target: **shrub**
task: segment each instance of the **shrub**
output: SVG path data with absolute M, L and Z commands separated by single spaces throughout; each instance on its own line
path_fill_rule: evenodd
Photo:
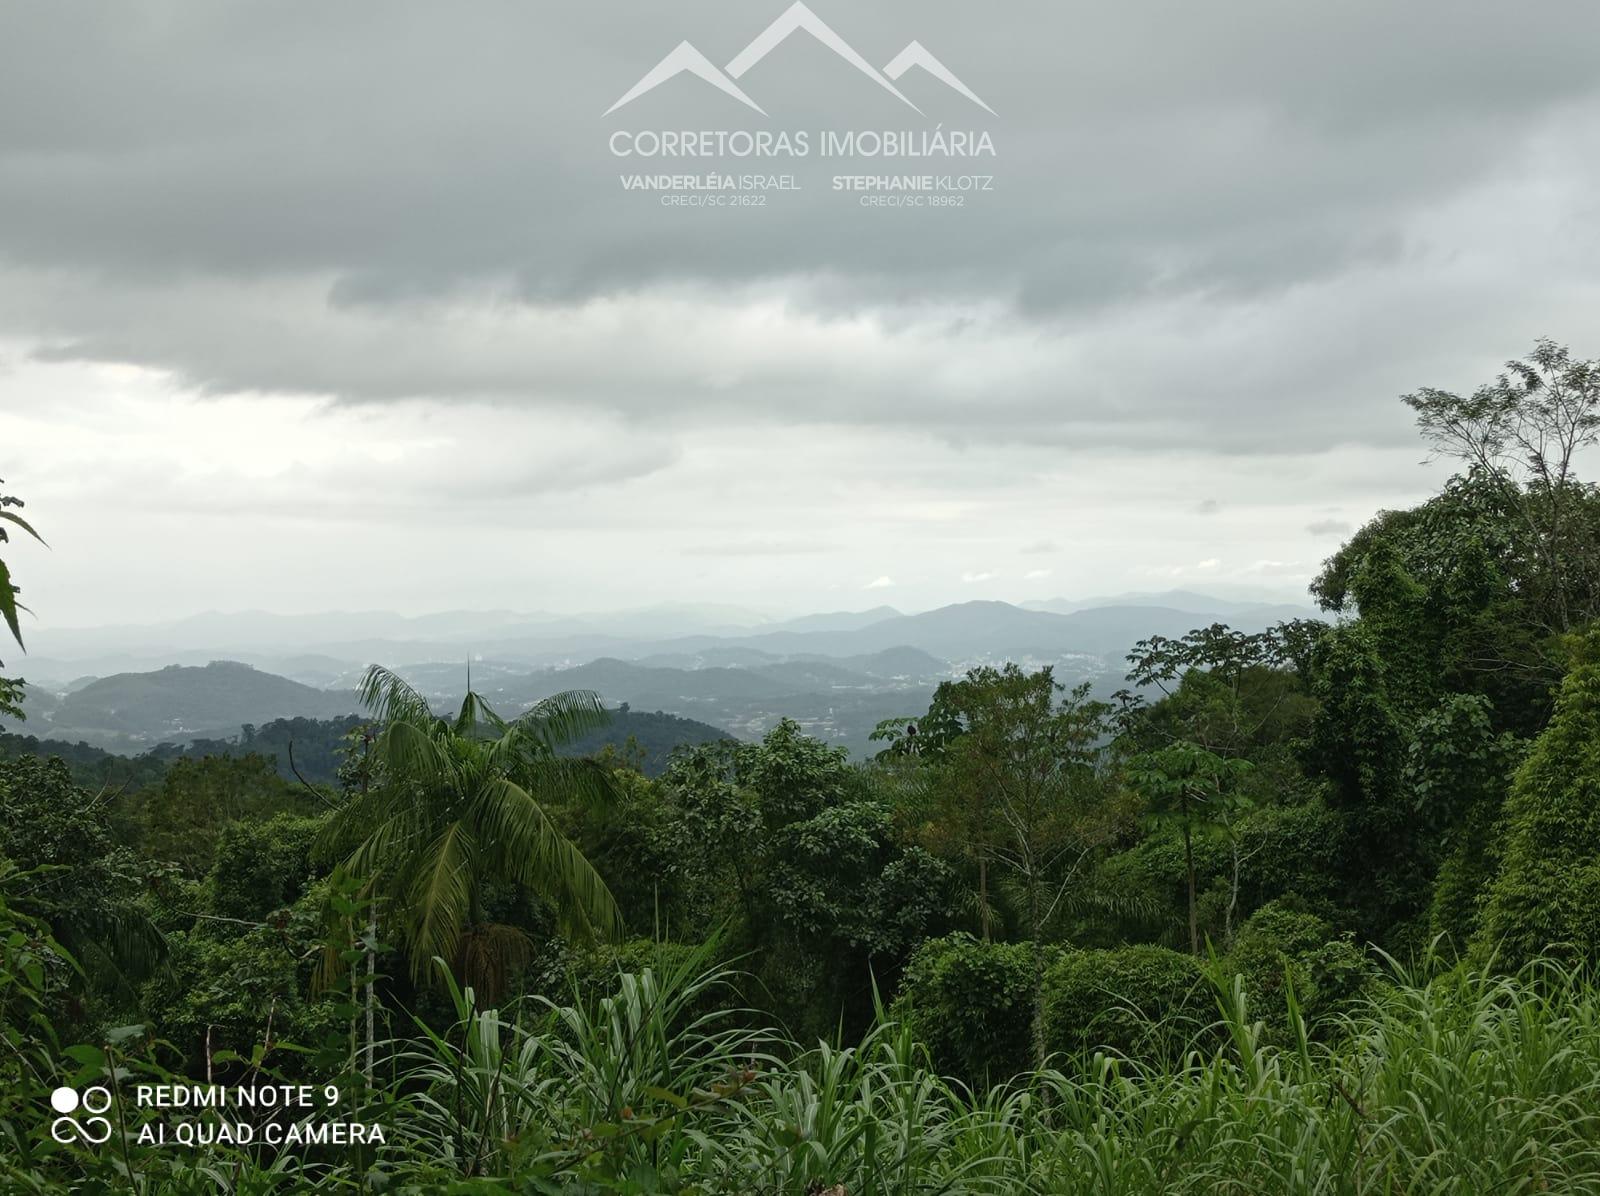
M 894 1013 L 928 1049 L 936 1070 L 977 1087 L 1006 1081 L 1031 1067 L 1031 1027 L 1035 948 L 1031 943 L 986 943 L 960 932 L 922 943 L 906 967 Z
M 621 976 L 651 970 L 660 976 L 680 977 L 685 971 L 708 967 L 717 954 L 716 943 L 688 944 L 635 938 L 613 945 L 589 945 L 572 953 L 568 962 L 568 984 L 563 988 L 543 994 L 558 1003 L 566 1003 L 575 992 L 580 1005 L 587 1009 L 597 1008 L 601 1000 L 617 993 Z M 696 1010 L 702 1013 L 716 1005 L 726 1006 L 736 994 L 721 986 L 705 990 L 712 1003 Z M 556 987 L 547 984 L 535 986 L 548 989 Z
M 323 824 L 320 819 L 280 813 L 264 821 L 241 821 L 226 826 L 219 836 L 210 878 L 213 912 L 228 917 L 255 921 L 296 903 L 313 877 L 311 859 L 312 847 Z
M 156 1034 L 184 1055 L 194 1074 L 201 1074 L 208 1042 L 213 1052 L 228 1049 L 248 1057 L 253 1046 L 268 1040 L 312 1049 L 345 1032 L 348 1025 L 332 994 L 317 995 L 312 976 L 327 936 L 323 913 L 327 899 L 326 885 L 314 885 L 290 907 L 275 911 L 265 924 L 247 928 L 201 920 L 188 930 L 169 935 L 169 963 L 144 984 L 140 1007 L 149 1012 Z M 291 1054 L 289 1067 L 299 1075 L 308 1060 Z
M 1101 1048 L 1139 1059 L 1176 1059 L 1216 1017 L 1212 991 L 1196 958 L 1159 946 L 1141 945 L 1105 950 L 1074 951 L 1063 956 L 1047 971 L 1044 1014 L 1046 1041 L 1051 1052 L 1079 1056 Z
M 1349 1008 L 1372 985 L 1374 970 L 1349 933 L 1339 936 L 1323 918 L 1277 901 L 1262 907 L 1242 927 L 1226 961 L 1228 968 L 1243 977 L 1252 1016 L 1261 1018 L 1279 1039 L 1288 1033 L 1286 983 L 1292 982 L 1296 1001 L 1309 1027 Z

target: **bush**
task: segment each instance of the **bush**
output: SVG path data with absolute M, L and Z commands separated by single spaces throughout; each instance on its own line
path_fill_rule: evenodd
M 1163 947 L 1140 945 L 1107 950 L 1074 951 L 1063 956 L 1046 973 L 1044 1014 L 1046 1042 L 1050 1051 L 1077 1057 L 1102 1048 L 1137 1059 L 1175 1059 L 1216 1019 L 1212 990 L 1196 958 Z
M 289 908 L 275 911 L 266 924 L 248 928 L 200 920 L 189 930 L 171 933 L 168 965 L 144 984 L 140 1007 L 149 1012 L 156 1034 L 183 1054 L 192 1074 L 202 1074 L 208 1038 L 212 1051 L 231 1050 L 248 1058 L 254 1045 L 269 1040 L 313 1049 L 347 1033 L 348 1022 L 340 1013 L 336 994 L 316 995 L 313 974 L 328 933 L 324 921 L 326 886 L 318 883 Z M 291 1054 L 291 1069 L 298 1074 L 308 1061 Z
M 1030 943 L 984 943 L 965 933 L 956 933 L 923 943 L 913 955 L 903 975 L 900 994 L 892 1012 L 928 1050 L 936 1070 L 975 1086 L 985 1086 L 1007 1080 L 1031 1067 L 1032 998 L 1036 948 Z
M 1280 1041 L 1288 1034 L 1287 983 L 1292 982 L 1296 1000 L 1309 1028 L 1349 1008 L 1374 982 L 1374 970 L 1349 933 L 1339 936 L 1324 919 L 1278 901 L 1262 907 L 1242 926 L 1226 962 L 1228 969 L 1244 978 L 1251 1016 L 1261 1018 Z
M 215 860 L 209 876 L 212 910 L 220 916 L 257 921 L 276 911 L 292 906 L 302 895 L 314 876 L 311 861 L 312 848 L 323 825 L 322 819 L 280 813 L 264 821 L 235 822 L 222 829 L 215 851 Z
M 659 976 L 681 976 L 686 972 L 708 967 L 717 954 L 717 944 L 688 944 L 636 938 L 613 945 L 591 945 L 573 952 L 568 962 L 568 982 L 564 989 L 544 993 L 559 1005 L 569 1002 L 575 993 L 579 1004 L 586 1009 L 595 1009 L 602 999 L 616 994 L 622 974 L 639 974 L 649 968 Z M 732 1004 L 735 996 L 723 986 L 705 990 L 712 1001 L 695 1013 Z

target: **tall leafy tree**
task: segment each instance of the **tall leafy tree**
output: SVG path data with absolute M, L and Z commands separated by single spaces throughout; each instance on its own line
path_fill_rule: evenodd
M 845 751 L 807 735 L 791 720 L 784 719 L 757 744 L 727 742 L 679 750 L 659 786 L 667 807 L 659 849 L 666 879 L 681 905 L 655 904 L 657 924 L 664 915 L 674 930 L 706 931 L 726 922 L 729 946 L 750 952 L 751 971 L 792 1029 L 807 1036 L 828 1036 L 871 1019 L 874 983 L 889 984 L 920 939 L 947 928 L 953 877 L 948 866 L 921 848 L 899 841 L 892 795 L 882 784 L 882 774 L 852 765 Z
M 1239 811 L 1241 798 L 1237 791 L 1238 782 L 1251 768 L 1250 762 L 1236 758 L 1226 758 L 1193 743 L 1179 742 L 1139 756 L 1130 762 L 1129 773 L 1137 787 L 1144 793 L 1154 816 L 1177 822 L 1184 844 L 1190 953 L 1200 954 L 1194 838 L 1196 833 L 1230 828 Z M 1232 888 L 1237 893 L 1237 875 Z
M 1113 839 L 1126 817 L 1123 793 L 1108 770 L 1111 706 L 1090 699 L 1087 683 L 1066 693 L 1048 667 L 1032 673 L 1010 663 L 1002 669 L 980 667 L 938 688 L 926 724 L 942 728 L 943 748 L 926 756 L 931 771 L 922 833 L 934 842 L 961 842 L 979 864 L 980 904 L 988 933 L 988 865 L 997 864 L 1019 891 L 1023 930 L 1030 940 L 1041 943 L 1047 926 L 1082 888 L 1096 850 Z M 1034 980 L 1033 1041 L 1036 1063 L 1043 1065 L 1045 1050 L 1042 1016 L 1044 955 L 1039 952 Z
M 492 992 L 502 985 L 509 969 L 532 952 L 522 931 L 487 920 L 485 886 L 496 882 L 520 886 L 548 900 L 571 932 L 614 937 L 620 930 L 619 910 L 607 885 L 578 848 L 557 830 L 545 808 L 556 801 L 604 800 L 607 775 L 590 761 L 558 757 L 556 746 L 605 722 L 605 711 L 593 693 L 571 691 L 545 699 L 514 720 L 502 719 L 470 688 L 454 718 L 436 717 L 424 697 L 392 671 L 373 665 L 360 690 L 379 720 L 372 746 L 377 782 L 357 789 L 333 816 L 320 848 L 349 873 L 367 880 L 384 920 L 406 949 L 414 977 L 421 977 L 434 957 L 444 958 L 462 978 Z
M 1550 632 L 1567 632 L 1600 612 L 1600 546 L 1594 533 L 1593 488 L 1580 482 L 1575 473 L 1577 456 L 1600 440 L 1600 361 L 1574 359 L 1567 348 L 1542 338 L 1526 358 L 1507 362 L 1505 372 L 1467 396 L 1427 387 L 1403 398 L 1416 413 L 1418 425 L 1438 453 L 1464 461 L 1470 472 L 1491 484 L 1514 519 L 1525 560 L 1525 572 L 1533 590 L 1528 610 Z

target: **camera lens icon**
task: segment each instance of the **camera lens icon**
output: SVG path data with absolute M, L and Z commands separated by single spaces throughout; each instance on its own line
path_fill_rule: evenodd
M 51 1107 L 61 1115 L 52 1122 L 51 1133 L 55 1140 L 64 1144 L 79 1141 L 93 1145 L 104 1144 L 111 1135 L 111 1123 L 101 1115 L 110 1108 L 112 1098 L 109 1089 L 102 1086 L 92 1086 L 80 1092 L 70 1087 L 62 1086 L 55 1089 L 50 1096 Z M 88 1114 L 85 1118 L 74 1114 Z

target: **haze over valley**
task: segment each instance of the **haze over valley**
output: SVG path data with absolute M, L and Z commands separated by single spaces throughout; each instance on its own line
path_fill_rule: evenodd
M 4 729 L 134 754 L 156 746 L 237 737 L 244 726 L 294 718 L 331 719 L 363 711 L 356 687 L 370 662 L 390 664 L 441 710 L 459 701 L 469 682 L 504 715 L 519 713 L 540 699 L 567 690 L 593 690 L 610 707 L 678 716 L 665 733 L 697 742 L 711 729 L 752 741 L 787 717 L 810 733 L 864 757 L 878 721 L 922 711 L 938 683 L 979 664 L 1015 661 L 1034 667 L 1051 664 L 1062 682 L 1090 681 L 1105 695 L 1123 686 L 1124 656 L 1135 643 L 1151 635 L 1175 636 L 1218 621 L 1249 632 L 1316 612 L 1268 593 L 1230 597 L 1176 590 L 1098 598 L 1030 602 L 973 601 L 907 614 L 889 606 L 777 619 L 737 607 L 673 605 L 587 616 L 458 611 L 409 617 L 383 612 L 275 615 L 262 612 L 208 613 L 160 624 L 46 630 L 36 634 L 26 665 L 29 719 Z

